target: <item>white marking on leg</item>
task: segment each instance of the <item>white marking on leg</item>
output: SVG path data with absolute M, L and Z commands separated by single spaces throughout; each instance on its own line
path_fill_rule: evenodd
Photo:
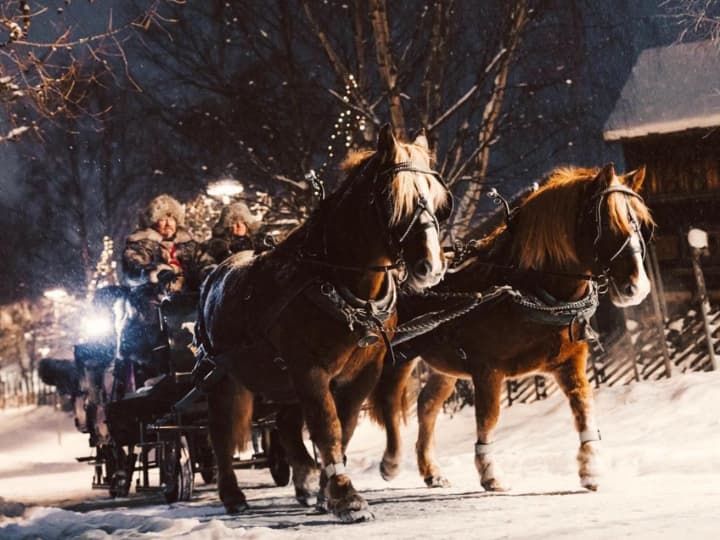
M 328 479 L 329 479 L 336 475 L 342 475 L 346 474 L 346 469 L 344 463 L 331 463 L 324 468 L 325 472 Z

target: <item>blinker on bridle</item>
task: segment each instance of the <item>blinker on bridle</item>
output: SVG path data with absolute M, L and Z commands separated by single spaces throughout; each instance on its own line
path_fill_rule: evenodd
M 606 188 L 594 195 L 591 200 L 598 200 L 595 210 L 596 235 L 593 244 L 595 248 L 595 257 L 597 262 L 600 263 L 598 247 L 602 237 L 602 204 L 608 195 L 614 193 L 621 193 L 627 196 L 635 198 L 644 203 L 643 197 L 631 189 L 623 185 L 617 185 Z M 649 232 L 647 239 L 642 233 L 642 228 L 635 213 L 628 203 L 628 216 L 632 229 L 633 233 L 637 235 L 640 245 L 638 250 L 633 247 L 633 253 L 640 253 L 643 261 L 647 253 L 647 244 L 650 240 L 653 232 Z M 630 234 L 612 256 L 607 260 L 607 264 L 613 261 L 625 251 L 632 240 L 633 234 Z M 607 269 L 604 269 L 604 273 L 607 273 Z
M 370 193 L 368 203 L 376 209 L 377 217 L 389 238 L 389 242 L 397 254 L 395 262 L 388 265 L 384 265 L 360 267 L 336 264 L 321 260 L 306 257 L 301 254 L 299 258 L 312 264 L 345 271 L 386 273 L 393 270 L 398 270 L 402 273 L 397 279 L 402 283 L 407 277 L 407 267 L 403 257 L 402 244 L 405 240 L 423 213 L 428 213 L 431 219 L 428 223 L 422 224 L 422 230 L 434 228 L 439 232 L 440 228 L 440 222 L 448 218 L 452 210 L 453 204 L 452 194 L 440 174 L 436 171 L 415 167 L 409 162 L 401 162 L 375 173 L 372 181 L 373 189 Z M 379 187 L 378 180 L 388 175 L 393 177 L 400 172 L 411 172 L 430 175 L 436 178 L 443 186 L 448 193 L 448 204 L 442 208 L 443 212 L 439 218 L 430 208 L 427 199 L 421 196 L 417 201 L 416 206 L 407 226 L 402 234 L 398 236 L 389 227 L 391 213 L 387 205 L 387 185 Z M 366 174 L 367 170 L 377 157 L 373 157 L 366 162 L 360 174 Z
M 376 178 L 381 178 L 388 175 L 392 177 L 401 172 L 410 172 L 429 175 L 435 177 L 443 186 L 448 193 L 448 205 L 442 209 L 442 213 L 440 217 L 430 207 L 426 198 L 421 196 L 418 200 L 413 213 L 404 232 L 397 237 L 397 243 L 402 244 L 409 234 L 423 213 L 427 213 L 432 220 L 422 225 L 421 230 L 433 228 L 439 233 L 440 229 L 440 221 L 447 219 L 452 211 L 453 199 L 451 194 L 440 173 L 434 170 L 415 167 L 409 162 L 401 162 L 395 164 L 388 168 L 377 173 Z M 389 215 L 385 217 L 389 223 Z
M 439 234 L 440 228 L 440 221 L 448 218 L 452 209 L 452 195 L 439 172 L 433 170 L 416 167 L 407 161 L 395 164 L 376 173 L 373 182 L 375 189 L 371 193 L 369 203 L 377 209 L 379 220 L 386 229 L 391 243 L 398 254 L 398 262 L 404 263 L 402 245 L 417 223 L 423 213 L 427 213 L 430 217 L 430 221 L 421 225 L 421 230 L 434 228 Z M 441 183 L 448 193 L 448 204 L 439 218 L 431 208 L 426 198 L 421 196 L 417 200 L 413 213 L 402 233 L 398 235 L 389 228 L 390 218 L 391 213 L 387 201 L 387 191 L 390 187 L 385 183 L 381 189 L 378 185 L 379 180 L 386 177 L 394 178 L 400 172 L 408 172 L 431 175 Z M 381 198 L 382 204 L 374 204 L 377 198 Z

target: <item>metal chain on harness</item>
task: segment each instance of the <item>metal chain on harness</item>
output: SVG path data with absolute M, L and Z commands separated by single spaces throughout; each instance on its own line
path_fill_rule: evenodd
M 392 329 L 395 335 L 392 341 L 392 345 L 398 345 L 433 330 L 446 323 L 464 316 L 483 304 L 493 300 L 504 294 L 514 294 L 512 288 L 508 286 L 496 286 L 484 292 L 444 292 L 426 291 L 420 296 L 444 299 L 461 299 L 468 300 L 468 303 L 457 307 L 425 313 Z

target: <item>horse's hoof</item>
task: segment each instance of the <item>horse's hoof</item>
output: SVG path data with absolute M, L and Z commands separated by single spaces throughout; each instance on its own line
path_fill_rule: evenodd
M 424 481 L 427 487 L 432 488 L 446 488 L 451 487 L 451 482 L 446 478 L 440 475 L 430 475 L 432 476 L 425 477 Z
M 487 491 L 492 492 L 504 492 L 509 491 L 509 487 L 503 485 L 499 480 L 493 478 L 491 479 L 485 480 L 481 482 L 482 487 Z
M 315 506 L 315 510 L 319 513 L 325 514 L 329 512 L 329 503 L 327 497 L 323 493 L 319 493 L 316 498 Z
M 582 476 L 581 479 L 581 485 L 588 490 L 594 492 L 598 490 L 598 482 L 596 477 L 592 476 Z
M 360 510 L 348 510 L 336 513 L 336 515 L 341 522 L 346 523 L 355 523 L 366 522 L 374 520 L 375 518 L 374 514 L 367 509 Z
M 393 479 L 398 475 L 400 467 L 398 463 L 387 461 L 384 458 L 380 463 L 379 467 L 381 476 L 385 481 L 389 481 Z
M 249 504 L 245 501 L 241 501 L 239 502 L 225 505 L 226 513 L 230 515 L 236 515 L 241 514 L 245 512 L 249 509 Z
M 316 495 L 306 490 L 302 490 L 296 488 L 295 497 L 298 502 L 303 506 L 308 507 L 312 507 L 317 505 L 318 499 Z

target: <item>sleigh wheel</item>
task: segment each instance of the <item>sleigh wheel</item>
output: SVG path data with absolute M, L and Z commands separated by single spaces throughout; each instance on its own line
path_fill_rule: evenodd
M 268 464 L 271 475 L 277 486 L 282 487 L 288 485 L 290 478 L 290 467 L 287 461 L 284 448 L 281 443 L 277 429 L 272 429 L 269 434 L 269 443 L 266 449 Z
M 170 503 L 189 500 L 192 494 L 194 480 L 193 477 L 192 462 L 190 456 L 189 446 L 185 436 L 179 436 L 168 443 L 164 450 L 163 461 L 161 465 L 162 483 L 162 490 L 166 502 Z

